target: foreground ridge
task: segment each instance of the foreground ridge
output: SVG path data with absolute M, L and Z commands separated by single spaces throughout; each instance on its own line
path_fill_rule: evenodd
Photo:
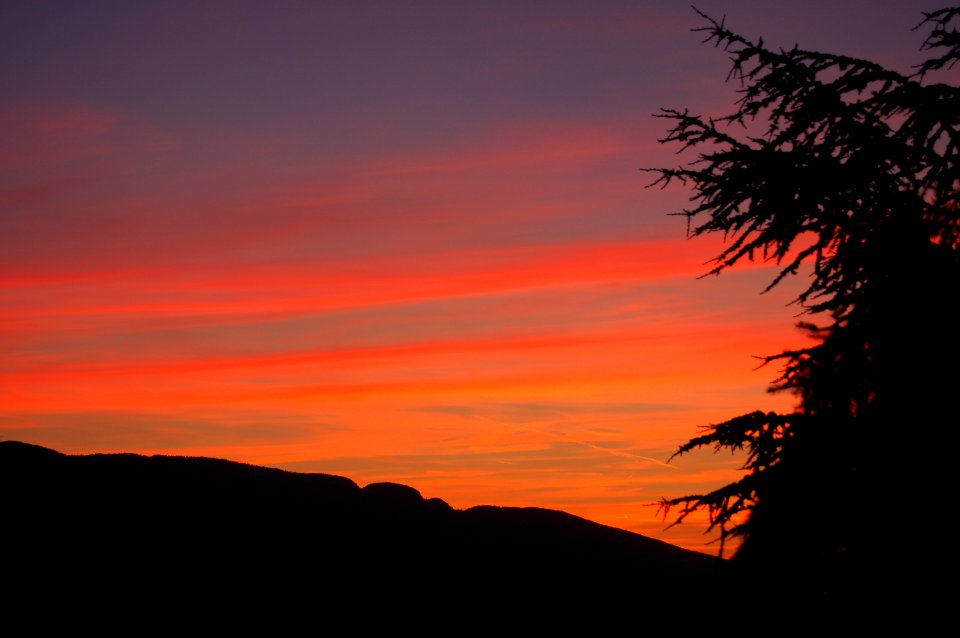
M 374 483 L 362 488 L 348 478 L 323 474 L 298 473 L 211 458 L 128 454 L 67 455 L 35 445 L 10 441 L 0 442 L 0 479 L 7 513 L 1 541 L 11 555 L 13 570 L 25 584 L 77 585 L 93 572 L 108 581 L 147 592 L 173 579 L 187 590 L 197 585 L 256 592 L 260 600 L 293 583 L 307 582 L 312 588 L 366 584 L 385 596 L 403 595 L 409 581 L 427 583 L 433 595 L 481 591 L 528 590 L 562 592 L 565 597 L 616 594 L 653 599 L 681 596 L 703 587 L 722 563 L 718 559 L 551 509 L 484 506 L 457 511 L 439 498 L 424 499 L 415 488 L 392 483 Z

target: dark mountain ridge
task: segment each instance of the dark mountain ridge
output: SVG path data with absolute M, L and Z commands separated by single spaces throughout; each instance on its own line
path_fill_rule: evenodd
M 409 596 L 411 583 L 432 596 L 505 596 L 522 592 L 551 592 L 565 599 L 624 597 L 662 601 L 704 590 L 722 564 L 718 559 L 561 512 L 543 509 L 482 506 L 457 511 L 439 498 L 424 499 L 415 488 L 391 483 L 374 483 L 362 488 L 348 478 L 322 474 L 297 473 L 211 458 L 118 454 L 65 455 L 33 444 L 0 441 L 0 480 L 4 514 L 0 537 L 8 571 L 24 587 L 80 588 L 91 573 L 113 586 L 113 596 L 135 591 L 155 595 L 174 579 L 178 590 L 197 593 L 209 588 L 252 596 L 261 602 L 289 597 L 294 583 L 336 588 L 364 587 L 383 596 Z

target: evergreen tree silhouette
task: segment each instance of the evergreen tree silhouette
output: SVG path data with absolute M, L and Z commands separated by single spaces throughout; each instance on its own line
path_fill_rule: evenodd
M 737 537 L 743 541 L 733 564 L 780 574 L 782 580 L 815 573 L 824 576 L 815 594 L 837 599 L 853 579 L 862 584 L 872 578 L 874 591 L 889 585 L 890 576 L 916 570 L 921 546 L 929 549 L 951 490 L 952 430 L 959 422 L 952 404 L 959 360 L 955 303 L 960 281 L 960 174 L 957 161 L 960 144 L 960 95 L 952 69 L 960 57 L 960 8 L 946 8 L 923 14 L 925 59 L 908 76 L 863 59 L 801 49 L 775 50 L 742 37 L 703 12 L 705 40 L 731 54 L 730 79 L 740 82 L 741 94 L 732 113 L 715 119 L 666 108 L 659 114 L 672 125 L 663 141 L 697 151 L 697 160 L 677 168 L 644 169 L 659 174 L 653 186 L 679 182 L 692 187 L 691 206 L 684 211 L 690 236 L 721 232 L 727 240 L 710 273 L 717 274 L 744 260 L 769 260 L 780 266 L 767 291 L 789 276 L 810 277 L 797 301 L 811 320 L 799 324 L 813 339 L 811 346 L 766 357 L 784 367 L 770 391 L 792 391 L 800 398 L 796 411 L 786 414 L 754 412 L 709 427 L 679 448 L 677 455 L 705 446 L 747 451 L 742 478 L 713 492 L 663 499 L 664 513 L 678 523 L 694 511 L 706 510 L 723 543 Z

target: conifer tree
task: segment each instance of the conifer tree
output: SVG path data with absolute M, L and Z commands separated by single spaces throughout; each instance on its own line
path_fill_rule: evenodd
M 711 492 L 663 499 L 664 512 L 678 523 L 695 510 L 706 510 L 722 542 L 738 537 L 743 542 L 735 563 L 839 574 L 832 587 L 899 544 L 921 540 L 943 516 L 945 498 L 950 491 L 953 430 L 960 422 L 952 405 L 960 362 L 955 305 L 960 287 L 960 168 L 960 93 L 953 68 L 960 56 L 960 8 L 946 8 L 924 14 L 920 26 L 929 35 L 920 48 L 927 56 L 907 75 L 864 59 L 797 48 L 777 49 L 744 38 L 703 12 L 705 41 L 730 53 L 732 64 L 728 79 L 740 83 L 740 97 L 731 113 L 714 119 L 665 108 L 659 115 L 671 125 L 663 142 L 696 152 L 696 160 L 680 167 L 649 169 L 658 175 L 653 185 L 685 184 L 692 190 L 691 205 L 684 211 L 691 237 L 720 232 L 727 239 L 710 272 L 716 275 L 745 260 L 773 261 L 779 267 L 767 290 L 793 275 L 808 279 L 798 299 L 812 345 L 766 357 L 783 368 L 770 391 L 791 391 L 799 397 L 796 410 L 783 414 L 755 411 L 709 427 L 679 448 L 678 455 L 704 446 L 746 451 L 741 479 Z

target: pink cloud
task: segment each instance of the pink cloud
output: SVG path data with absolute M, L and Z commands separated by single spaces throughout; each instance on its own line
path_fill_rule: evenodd
M 72 162 L 89 161 L 106 156 L 129 152 L 134 149 L 139 153 L 148 150 L 154 151 L 169 146 L 170 139 L 148 126 L 136 124 L 120 115 L 77 103 L 26 103 L 9 107 L 0 113 L 0 168 L 10 171 L 41 170 L 52 170 Z

